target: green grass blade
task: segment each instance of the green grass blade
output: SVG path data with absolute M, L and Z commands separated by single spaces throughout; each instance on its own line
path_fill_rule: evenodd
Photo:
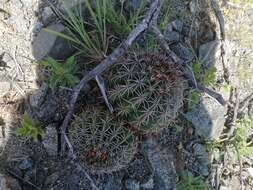
M 80 44 L 80 42 L 67 35 L 60 32 L 55 31 L 47 28 L 44 28 L 43 30 L 50 33 L 65 39 L 75 43 L 78 44 Z

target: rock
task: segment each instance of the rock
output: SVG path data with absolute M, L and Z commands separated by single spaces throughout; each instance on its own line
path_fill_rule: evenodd
M 58 140 L 57 142 L 58 138 L 57 139 L 58 135 L 58 132 L 57 134 L 56 126 L 52 124 L 53 125 L 50 125 L 46 127 L 46 131 L 44 135 L 43 134 L 43 138 L 42 143 L 47 152 L 49 156 L 57 156 L 58 144 Z
M 31 116 L 35 118 L 41 122 L 45 125 L 49 125 L 50 123 L 54 123 L 59 121 L 63 119 L 65 114 L 67 110 L 67 103 L 70 96 L 68 92 L 60 90 L 56 92 L 54 92 L 46 86 L 42 85 L 38 92 L 31 96 L 29 100 L 28 112 Z
M 32 31 L 34 36 L 36 36 L 41 30 L 43 26 L 43 23 L 42 23 L 38 21 L 34 23 L 33 26 Z
M 50 21 L 50 19 L 54 17 L 54 14 L 51 8 L 49 7 L 45 7 L 42 13 L 42 18 L 41 18 L 44 25 L 47 25 Z
M 22 189 L 19 183 L 16 179 L 6 176 L 2 174 L 0 174 L 0 189 L 3 190 L 22 190 Z
M 148 179 L 149 179 L 152 173 L 151 169 L 149 168 L 149 164 L 143 157 L 138 155 L 129 165 L 127 169 L 128 177 L 138 180 L 141 184 L 142 183 Z
M 218 139 L 223 129 L 225 121 L 225 115 L 227 111 L 227 108 L 221 105 L 215 100 L 212 98 L 205 96 L 202 99 L 201 103 L 198 105 L 193 109 L 185 114 L 185 117 L 190 121 L 191 121 L 195 128 L 195 132 L 200 136 L 206 139 Z
M 154 173 L 154 180 L 155 186 L 154 184 L 154 189 L 159 190 L 172 190 L 176 188 L 176 172 L 173 163 L 173 155 L 168 149 L 164 149 L 160 147 L 156 141 L 151 137 L 146 141 L 144 142 L 143 147 L 144 152 L 146 152 L 147 156 Z
M 170 44 L 177 42 L 179 42 L 181 37 L 180 35 L 182 31 L 183 27 L 183 23 L 179 20 L 174 20 L 174 21 L 169 23 L 166 28 L 164 32 L 164 36 L 165 36 L 167 42 Z
M 125 4 L 124 5 L 127 11 L 128 10 L 136 11 L 140 8 L 141 4 L 141 0 L 129 0 L 124 2 Z
M 194 15 L 198 10 L 198 6 L 196 1 L 195 0 L 191 0 L 193 1 L 190 1 L 189 7 L 192 14 Z
M 22 189 L 17 179 L 15 179 L 11 177 L 7 177 L 6 180 L 7 178 L 7 186 L 8 186 L 7 190 L 8 190 L 9 187 L 9 190 L 22 190 Z
M 186 62 L 190 62 L 194 59 L 194 55 L 190 49 L 185 46 L 181 43 L 177 43 L 179 44 L 172 45 L 171 48 L 179 57 L 180 58 L 186 61 Z
M 201 60 L 205 67 L 210 68 L 213 66 L 215 66 L 217 70 L 217 74 L 218 78 L 219 78 L 223 77 L 224 71 L 223 64 L 222 64 L 220 47 L 221 45 L 220 41 L 216 40 L 218 41 L 207 42 L 209 43 L 204 44 L 199 47 L 199 59 Z
M 209 162 L 209 157 L 205 147 L 201 144 L 197 144 L 199 143 L 193 145 L 193 147 L 194 154 L 195 154 L 198 160 L 205 164 L 208 164 Z
M 32 168 L 33 164 L 31 159 L 27 158 L 28 159 L 23 159 L 20 163 L 18 167 L 20 170 L 28 170 Z
M 178 32 L 172 31 L 165 31 L 164 36 L 167 42 L 170 44 L 177 42 L 181 41 L 180 40 L 180 34 Z
M 60 1 L 58 7 L 59 5 L 59 9 L 64 12 L 65 10 L 66 12 L 66 7 L 70 9 L 73 8 L 78 7 L 80 2 L 80 0 L 67 0 L 63 1 Z
M 5 176 L 1 174 L 0 175 L 0 189 L 5 190 L 7 190 L 7 181 Z
M 121 180 L 122 182 L 122 178 L 118 176 L 115 176 L 111 175 L 113 176 L 108 176 L 105 183 L 103 185 L 103 190 L 120 190 L 124 188 L 121 186 L 123 186 Z
M 75 52 L 75 48 L 72 46 L 70 42 L 58 36 L 48 32 L 44 30 L 41 30 L 35 38 L 33 42 L 33 56 L 34 56 L 36 60 L 41 60 L 47 56 L 50 56 L 56 59 L 65 59 L 71 56 Z M 65 28 L 62 24 L 58 23 L 57 24 L 53 24 L 47 27 L 47 29 L 57 32 L 64 32 Z
M 140 190 L 140 183 L 136 180 L 129 179 L 125 181 L 125 185 L 127 190 Z
M 49 91 L 50 90 L 47 84 L 45 83 L 43 83 L 40 88 L 36 91 L 36 93 L 31 96 L 30 96 L 29 100 L 30 104 L 33 108 L 39 109 L 43 102 L 44 102 Z
M 149 179 L 146 183 L 142 184 L 141 183 L 141 188 L 145 189 L 146 190 L 152 190 L 154 187 L 154 181 L 153 177 Z
M 48 86 L 47 84 L 42 84 L 40 88 L 37 91 L 37 92 L 30 96 L 29 100 L 29 104 L 27 108 L 27 112 L 34 118 L 35 118 L 44 124 L 44 126 L 47 125 L 61 121 L 64 118 L 67 111 L 68 102 L 70 98 L 71 94 L 71 92 L 63 89 L 59 89 L 55 91 L 51 90 Z M 86 85 L 82 90 L 80 94 L 84 95 L 89 91 L 90 87 L 89 85 Z
M 90 184 L 90 181 L 86 178 L 84 173 L 81 171 L 77 169 L 72 167 L 70 168 L 68 164 L 67 166 L 59 168 L 59 173 L 59 177 L 56 176 L 58 175 L 56 172 L 54 177 L 51 174 L 51 179 L 48 179 L 48 185 L 47 183 L 48 189 L 61 190 L 65 189 L 77 190 L 89 190 L 93 189 Z M 105 190 L 109 190 L 109 189 L 102 189 Z M 115 189 L 111 189 L 110 190 L 114 190 Z M 51 182 L 49 181 L 52 180 Z
M 171 24 L 173 29 L 178 32 L 181 33 L 183 29 L 183 22 L 180 20 L 177 19 L 171 22 Z

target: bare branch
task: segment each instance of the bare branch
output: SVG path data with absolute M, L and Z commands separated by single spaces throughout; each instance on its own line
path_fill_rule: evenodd
M 238 114 L 241 115 L 249 105 L 250 103 L 253 99 L 253 93 L 252 93 L 242 101 L 239 106 Z
M 228 125 L 226 126 L 229 127 L 228 136 L 229 137 L 231 137 L 234 133 L 235 127 L 236 129 L 236 123 L 238 114 L 239 104 L 240 106 L 239 95 L 238 90 L 235 88 L 231 97 L 233 98 L 232 96 L 234 96 L 235 100 L 233 108 L 232 119 Z
M 99 75 L 97 76 L 95 76 L 96 81 L 98 85 L 103 98 L 107 107 L 111 114 L 112 113 L 113 113 L 114 110 L 112 105 L 110 103 L 107 96 L 107 91 L 105 86 L 105 82 L 103 78 Z
M 215 99 L 222 105 L 226 105 L 226 102 L 222 96 L 218 93 L 200 84 L 196 83 L 195 76 L 194 78 L 192 71 L 191 73 L 187 71 L 187 67 L 185 66 L 185 62 L 178 57 L 173 51 L 171 51 L 165 39 L 165 38 L 158 27 L 156 26 L 150 26 L 152 27 L 151 29 L 152 31 L 155 35 L 160 44 L 160 45 L 167 54 L 167 55 L 171 57 L 175 63 L 179 66 L 183 73 L 185 78 L 188 80 L 189 85 L 190 85 L 195 89 L 201 92 L 203 92 L 207 94 Z
M 172 58 L 174 62 L 178 64 L 179 65 L 183 65 L 184 61 L 182 60 L 172 51 L 171 50 L 166 41 L 165 38 L 158 27 L 156 25 L 152 25 L 154 26 L 151 26 L 151 31 L 153 32 L 157 39 L 160 44 L 160 45 L 164 50 L 168 56 Z
M 221 105 L 225 106 L 227 103 L 224 99 L 222 95 L 204 86 L 200 84 L 196 84 L 199 86 L 197 86 L 197 90 L 200 90 L 198 91 L 203 92 L 207 94 L 218 101 Z
M 215 0 L 211 0 L 211 6 L 219 23 L 220 29 L 220 34 L 221 40 L 225 40 L 225 23 L 224 18 L 220 9 L 218 2 Z

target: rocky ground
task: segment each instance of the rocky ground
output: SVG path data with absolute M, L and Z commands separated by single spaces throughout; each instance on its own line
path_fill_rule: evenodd
M 124 168 L 118 171 L 107 174 L 95 174 L 86 169 L 88 176 L 80 166 L 58 155 L 59 145 L 59 127 L 66 113 L 65 107 L 70 96 L 70 92 L 62 88 L 57 94 L 53 94 L 43 79 L 43 74 L 41 68 L 33 62 L 42 59 L 48 55 L 62 60 L 73 54 L 74 50 L 72 46 L 64 40 L 46 32 L 42 28 L 46 27 L 60 32 L 66 29 L 55 16 L 48 3 L 40 0 L 0 0 L 0 189 L 20 190 L 47 189 L 85 189 L 89 190 L 93 188 L 89 178 L 89 175 L 98 187 L 105 190 L 167 190 L 176 188 L 176 184 L 180 179 L 180 173 L 188 170 L 196 176 L 200 176 L 214 189 L 226 190 L 253 189 L 253 153 L 249 156 L 237 156 L 234 149 L 230 149 L 229 144 L 222 148 L 215 146 L 222 136 L 231 122 L 237 102 L 238 106 L 237 111 L 238 118 L 253 114 L 253 32 L 251 27 L 253 20 L 253 2 L 249 1 L 237 2 L 239 1 L 219 1 L 220 7 L 214 10 L 211 5 L 207 5 L 204 0 L 166 0 L 165 7 L 169 9 L 167 18 L 162 25 L 164 35 L 172 50 L 183 60 L 190 63 L 199 60 L 208 68 L 214 65 L 217 69 L 215 86 L 212 84 L 211 88 L 222 94 L 226 101 L 231 102 L 226 106 L 222 106 L 215 100 L 205 94 L 201 94 L 201 101 L 191 110 L 182 112 L 176 122 L 176 127 L 165 129 L 158 135 L 143 141 L 139 147 L 134 159 Z M 43 138 L 38 143 L 18 137 L 15 130 L 21 126 L 20 121 L 25 110 L 45 124 Z M 89 94 L 91 86 L 87 86 L 83 91 L 82 99 L 90 99 L 94 98 Z M 63 5 L 57 1 L 49 1 L 59 8 Z M 130 0 L 129 5 L 135 7 L 138 1 Z M 213 142 L 211 150 L 207 145 Z M 217 12 L 222 14 L 217 17 Z M 225 23 L 221 22 L 223 17 Z M 236 88 L 236 92 L 231 90 Z

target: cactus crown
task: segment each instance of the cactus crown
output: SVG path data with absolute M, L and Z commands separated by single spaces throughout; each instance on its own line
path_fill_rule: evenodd
M 70 128 L 69 135 L 71 141 L 79 159 L 84 165 L 89 167 L 93 173 L 106 173 L 116 171 L 122 168 L 128 164 L 132 159 L 137 149 L 137 145 L 134 139 L 134 135 L 128 130 L 123 126 L 124 124 L 113 116 L 106 112 L 102 107 L 97 106 L 93 107 L 86 108 L 86 110 L 76 117 Z
M 132 54 L 127 57 L 124 62 L 116 65 L 113 70 L 113 75 L 110 86 L 110 98 L 117 108 L 118 115 L 125 118 L 135 127 L 143 131 L 143 132 L 152 131 L 166 127 L 175 119 L 179 110 L 183 104 L 183 93 L 186 87 L 185 82 L 180 71 L 170 58 L 163 54 L 155 53 L 145 53 L 140 55 Z

